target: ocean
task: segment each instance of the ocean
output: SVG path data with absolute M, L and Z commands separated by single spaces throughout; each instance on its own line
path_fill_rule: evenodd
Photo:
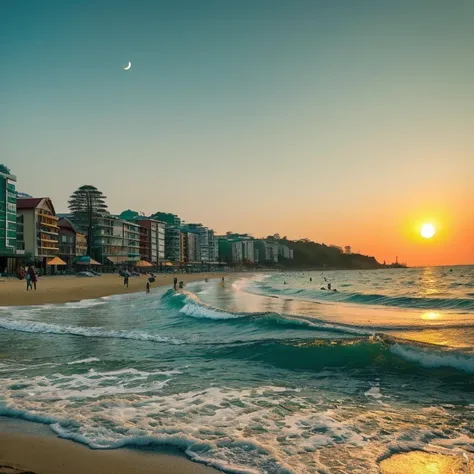
M 66 304 L 31 307 L 0 307 L 0 414 L 48 424 L 57 435 L 100 449 L 149 445 L 178 447 L 191 459 L 234 473 L 377 473 L 380 462 L 393 454 L 417 450 L 472 458 L 474 451 L 474 266 L 363 271 L 334 271 L 260 274 L 190 283 L 182 293 L 168 288 L 154 288 L 150 294 L 130 294 Z M 329 283 L 336 292 L 325 289 Z

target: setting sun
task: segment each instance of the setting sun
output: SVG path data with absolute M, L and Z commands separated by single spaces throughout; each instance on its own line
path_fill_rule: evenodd
M 427 239 L 432 238 L 435 234 L 436 231 L 434 225 L 430 223 L 423 224 L 420 231 L 421 236 Z

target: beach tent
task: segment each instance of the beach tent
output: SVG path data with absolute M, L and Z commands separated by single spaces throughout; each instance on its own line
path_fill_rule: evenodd
M 48 261 L 46 265 L 48 266 L 52 266 L 56 265 L 61 266 L 65 266 L 68 264 L 62 260 L 62 259 L 58 257 L 55 257 Z
M 154 266 L 150 263 L 146 261 L 142 260 L 138 261 L 137 261 L 135 265 L 137 267 L 151 267 Z
M 89 256 L 81 256 L 83 257 L 79 257 L 75 262 L 75 264 L 80 265 L 93 265 L 97 266 L 98 265 L 100 266 L 101 264 Z

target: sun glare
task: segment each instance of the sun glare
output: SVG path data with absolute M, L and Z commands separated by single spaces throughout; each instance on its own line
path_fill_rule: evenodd
M 440 316 L 441 315 L 437 312 L 429 311 L 431 312 L 426 312 L 420 317 L 424 320 L 435 320 L 439 318 Z
M 432 238 L 435 234 L 436 231 L 434 226 L 430 223 L 425 223 L 421 228 L 420 233 L 422 237 L 427 239 Z

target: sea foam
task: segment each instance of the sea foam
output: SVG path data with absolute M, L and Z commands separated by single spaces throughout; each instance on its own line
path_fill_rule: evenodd
M 87 327 L 55 324 L 26 320 L 15 320 L 4 318 L 0 318 L 0 328 L 15 331 L 30 333 L 36 333 L 79 336 L 86 337 L 108 338 L 127 339 L 164 343 L 180 344 L 182 341 L 177 339 L 139 331 L 131 330 L 110 330 L 99 327 Z
M 402 358 L 411 362 L 416 363 L 426 368 L 440 368 L 444 367 L 451 368 L 469 373 L 474 374 L 474 354 L 461 354 L 453 352 L 448 352 L 436 351 L 434 348 L 426 349 L 405 344 L 395 344 L 390 349 L 392 353 Z

